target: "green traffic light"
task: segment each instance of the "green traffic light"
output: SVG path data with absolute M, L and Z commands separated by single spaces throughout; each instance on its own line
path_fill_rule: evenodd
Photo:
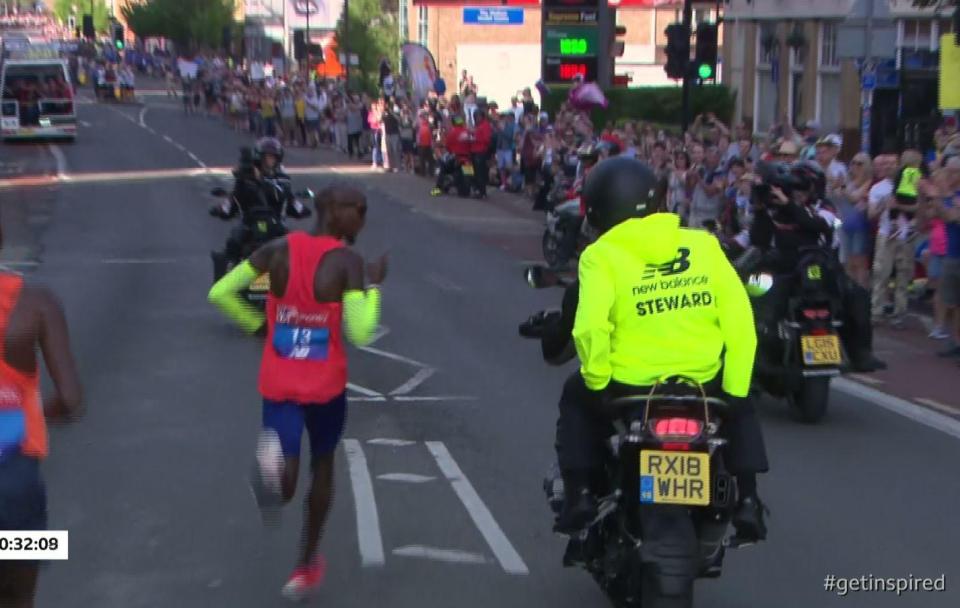
M 116 40 L 115 43 L 117 50 L 123 50 L 124 46 L 124 42 L 121 40 Z
M 701 64 L 698 68 L 698 75 L 701 79 L 705 80 L 711 78 L 713 75 L 713 69 L 711 65 L 707 64 Z

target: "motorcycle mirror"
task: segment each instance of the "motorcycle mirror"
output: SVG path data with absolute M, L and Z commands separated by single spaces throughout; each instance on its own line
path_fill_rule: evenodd
M 745 286 L 749 296 L 754 297 L 759 297 L 765 295 L 772 288 L 773 282 L 773 276 L 767 273 L 759 273 L 750 276 Z
M 307 199 L 312 200 L 315 195 L 313 191 L 309 189 L 304 190 L 296 193 L 295 196 L 300 199 Z
M 527 283 L 531 288 L 538 289 L 549 287 L 556 284 L 556 275 L 547 268 L 542 266 L 530 266 L 525 269 L 524 275 Z
M 211 190 L 211 196 L 222 198 L 228 196 L 228 192 L 222 187 L 218 187 Z

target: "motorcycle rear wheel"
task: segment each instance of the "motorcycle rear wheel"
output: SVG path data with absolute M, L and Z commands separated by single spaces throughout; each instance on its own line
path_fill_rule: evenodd
M 788 400 L 791 406 L 795 408 L 799 417 L 804 423 L 811 424 L 819 423 L 826 414 L 829 397 L 830 377 L 810 377 L 804 379 L 800 387 L 788 394 Z
M 660 591 L 658 582 L 650 569 L 644 568 L 642 572 L 640 608 L 693 608 L 693 580 L 691 580 L 685 593 L 679 596 L 664 596 Z

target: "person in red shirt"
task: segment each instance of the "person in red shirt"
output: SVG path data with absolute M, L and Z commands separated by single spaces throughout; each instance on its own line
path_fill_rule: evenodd
M 425 111 L 421 111 L 418 118 L 417 135 L 416 133 L 418 154 L 420 163 L 420 170 L 423 175 L 432 175 L 434 171 L 433 140 L 433 134 L 428 115 Z
M 475 184 L 480 198 L 487 198 L 486 188 L 489 178 L 488 161 L 493 133 L 491 125 L 486 114 L 478 111 L 475 115 L 475 125 L 473 131 L 473 137 L 470 145 L 475 172 Z
M 471 139 L 470 134 L 466 127 L 462 116 L 454 116 L 452 119 L 452 126 L 447 133 L 444 142 L 446 148 L 450 153 L 455 155 L 457 159 L 460 163 L 468 163 L 471 159 Z
M 459 195 L 468 197 L 470 190 L 465 180 L 464 166 L 470 165 L 468 172 L 472 172 L 471 151 L 472 136 L 464 125 L 464 118 L 460 115 L 456 115 L 451 118 L 451 126 L 444 138 L 444 146 L 447 152 L 455 158 L 452 162 L 448 160 L 442 161 L 436 185 L 431 191 L 431 196 L 439 196 L 445 193 L 449 186 L 449 181 L 451 177 Z

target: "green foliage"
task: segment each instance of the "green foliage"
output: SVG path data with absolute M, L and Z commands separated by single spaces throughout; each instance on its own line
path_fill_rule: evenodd
M 82 28 L 83 19 L 83 15 L 89 14 L 90 8 L 90 0 L 56 0 L 53 4 L 53 12 L 62 23 L 67 23 L 69 16 L 73 14 L 72 10 L 75 5 L 77 7 L 76 18 L 77 27 Z M 109 20 L 110 11 L 105 0 L 94 0 L 93 5 L 94 26 L 96 31 L 102 33 L 107 32 Z
M 595 126 L 601 127 L 609 121 L 638 120 L 676 126 L 680 124 L 682 101 L 682 89 L 678 87 L 642 87 L 638 88 L 618 88 L 605 92 L 609 103 L 608 108 L 594 110 L 591 117 Z M 728 124 L 735 110 L 736 95 L 723 85 L 694 87 L 691 96 L 691 121 L 698 113 L 713 112 L 718 119 Z M 552 116 L 567 99 L 569 92 L 569 87 L 553 87 L 550 94 L 543 99 L 542 105 Z
M 201 49 L 215 49 L 221 47 L 223 27 L 234 26 L 234 0 L 141 0 L 123 7 L 122 12 L 131 30 L 141 37 L 162 37 L 172 40 L 179 50 L 194 51 Z
M 384 11 L 381 0 L 349 0 L 349 21 L 345 37 L 344 16 L 341 17 L 337 27 L 336 38 L 338 52 L 345 55 L 349 53 L 358 55 L 359 67 L 350 66 L 350 81 L 352 88 L 372 93 L 377 92 L 379 77 L 379 66 L 382 58 L 389 58 L 395 70 L 397 70 L 396 61 L 399 51 L 399 31 L 396 13 Z

